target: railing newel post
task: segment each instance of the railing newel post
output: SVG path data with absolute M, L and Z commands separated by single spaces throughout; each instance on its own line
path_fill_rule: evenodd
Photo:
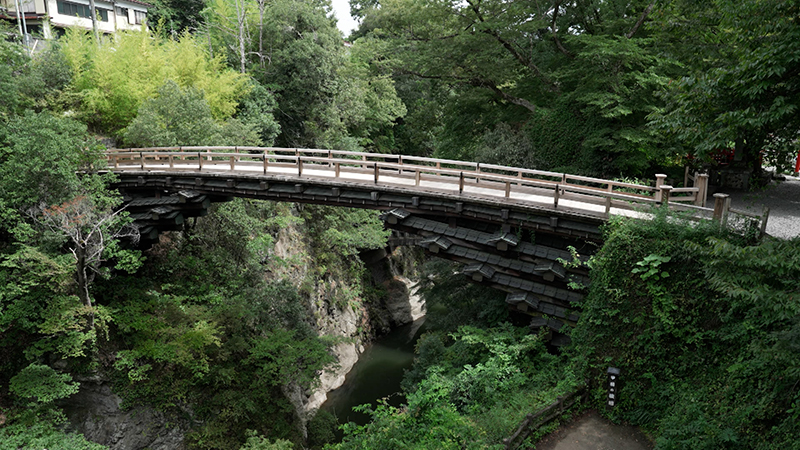
M 723 224 L 724 224 L 727 217 L 727 211 L 729 207 L 730 203 L 730 199 L 728 194 L 720 193 L 714 193 L 714 199 L 715 201 L 713 214 L 712 219 Z
M 378 162 L 375 162 L 374 165 L 374 184 L 378 184 L 379 176 L 379 169 Z
M 554 208 L 557 208 L 558 206 L 559 199 L 560 195 L 560 191 L 559 184 L 556 184 L 554 191 Z
M 656 174 L 655 190 L 655 201 L 657 202 L 661 202 L 661 194 L 660 187 L 665 181 L 668 175 L 664 174 Z
M 203 165 L 203 160 L 202 153 L 200 152 L 197 153 L 198 155 L 199 171 L 202 171 Z
M 459 176 L 459 193 L 460 195 L 463 193 L 464 187 L 464 172 L 462 171 L 460 171 Z
M 705 173 L 701 173 L 695 175 L 695 186 L 699 188 L 699 192 L 697 194 L 698 198 L 696 200 L 695 204 L 698 206 L 705 207 L 708 190 L 708 182 L 709 176 Z
M 145 165 L 144 159 L 143 152 L 140 151 L 140 166 L 143 171 L 145 167 Z

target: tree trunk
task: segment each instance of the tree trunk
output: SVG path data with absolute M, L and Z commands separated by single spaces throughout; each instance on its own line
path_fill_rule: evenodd
M 87 274 L 87 266 L 88 264 L 86 260 L 85 248 L 78 245 L 75 249 L 76 265 L 76 272 L 77 294 L 82 303 L 90 309 L 89 324 L 88 322 L 87 331 L 94 328 L 94 313 L 92 309 L 93 305 L 89 293 L 89 280 Z
M 97 23 L 97 11 L 95 7 L 95 3 L 94 0 L 89 0 L 90 5 L 92 25 L 95 39 L 97 44 L 99 44 L 99 33 Z

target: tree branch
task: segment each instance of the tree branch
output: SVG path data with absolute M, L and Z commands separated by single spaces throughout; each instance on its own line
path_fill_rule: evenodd
M 630 39 L 638 30 L 654 7 L 655 3 L 655 0 L 651 0 L 650 4 L 645 9 L 641 15 L 637 22 L 631 30 L 626 34 L 626 38 Z
M 558 50 L 570 58 L 575 58 L 562 44 L 556 32 L 556 23 L 560 6 L 562 0 L 555 1 L 553 8 L 553 12 L 551 24 L 551 31 L 554 42 Z

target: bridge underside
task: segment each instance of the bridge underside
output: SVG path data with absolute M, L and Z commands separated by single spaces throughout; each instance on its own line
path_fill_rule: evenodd
M 581 255 L 591 254 L 601 239 L 599 228 L 603 218 L 511 203 L 437 192 L 426 193 L 397 187 L 357 185 L 334 180 L 299 177 L 254 176 L 233 178 L 219 173 L 162 174 L 144 171 L 119 173 L 116 186 L 124 195 L 127 209 L 140 228 L 143 246 L 148 246 L 157 241 L 159 232 L 180 229 L 186 218 L 206 215 L 211 203 L 230 200 L 234 197 L 383 210 L 381 217 L 388 228 L 420 236 L 415 242 L 430 254 L 464 263 L 463 274 L 472 281 L 488 285 L 508 293 L 506 301 L 513 310 L 534 316 L 532 327 L 547 327 L 556 332 L 565 325 L 573 325 L 579 317 L 583 293 L 569 288 L 577 284 L 588 285 L 587 271 L 561 263 L 573 259 L 567 247 L 575 247 Z

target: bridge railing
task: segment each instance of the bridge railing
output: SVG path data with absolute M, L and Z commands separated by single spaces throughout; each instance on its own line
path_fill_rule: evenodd
M 654 186 L 539 170 L 424 157 L 321 149 L 302 149 L 250 147 L 160 147 L 147 148 L 114 149 L 107 152 L 110 167 L 115 170 L 135 169 L 155 171 L 234 171 L 253 174 L 261 173 L 305 177 L 331 178 L 358 182 L 454 193 L 505 200 L 511 202 L 533 202 L 557 208 L 577 211 L 589 205 L 592 212 L 609 216 L 613 211 L 636 211 L 654 205 L 667 205 L 673 209 L 686 211 L 698 220 L 712 218 L 723 221 L 750 223 L 755 220 L 755 227 L 764 230 L 767 214 L 758 215 L 730 209 L 730 203 L 704 208 L 706 186 L 676 188 L 666 185 L 666 175 L 657 174 Z M 696 177 L 702 181 L 708 178 Z

